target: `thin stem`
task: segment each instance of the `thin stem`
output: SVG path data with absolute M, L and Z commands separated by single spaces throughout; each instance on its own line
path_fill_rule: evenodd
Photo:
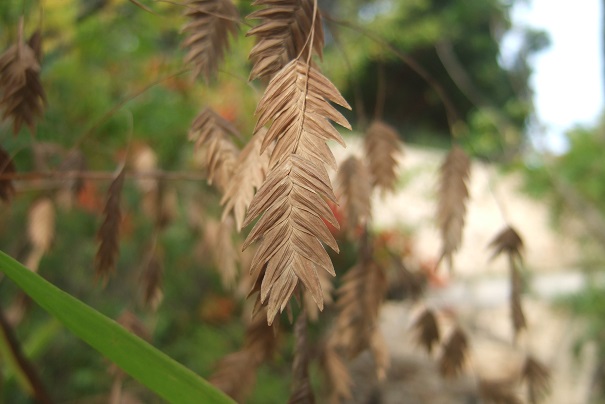
M 314 0 L 313 13 L 311 26 L 309 38 L 307 45 L 309 49 L 306 62 L 310 70 L 310 63 L 313 49 L 313 45 L 315 29 L 316 21 L 316 17 L 318 10 L 318 1 Z M 308 74 L 307 72 L 307 76 L 308 78 Z
M 111 171 L 56 171 L 42 172 L 38 171 L 9 173 L 0 173 L 0 180 L 13 180 L 30 181 L 43 179 L 54 180 L 81 179 L 86 179 L 96 181 L 113 180 L 115 177 L 115 170 Z M 126 172 L 126 178 L 135 178 L 133 179 L 146 178 L 165 180 L 201 181 L 207 179 L 206 174 L 186 171 L 169 171 L 155 170 L 146 172 Z
M 302 104 L 300 108 L 302 121 L 299 127 L 299 131 L 294 149 L 294 153 L 297 153 L 302 135 L 303 129 L 305 126 L 307 99 L 309 88 L 309 81 L 311 65 L 311 60 L 313 49 L 313 44 L 317 11 L 317 0 L 314 0 L 313 14 L 310 32 L 306 42 L 301 51 L 299 58 L 304 52 L 304 50 L 308 48 L 308 53 L 306 57 L 305 86 Z
M 365 131 L 368 121 L 363 99 L 363 95 L 360 87 L 358 81 L 353 78 L 353 69 L 349 58 L 340 39 L 338 30 L 330 28 L 335 45 L 341 54 L 348 71 L 349 83 L 353 92 L 355 112 L 356 112 L 358 130 Z
M 442 86 L 433 78 L 431 74 L 424 69 L 417 61 L 410 56 L 402 52 L 381 37 L 358 25 L 350 22 L 334 18 L 324 12 L 324 18 L 333 23 L 353 30 L 358 32 L 387 49 L 406 64 L 429 84 L 438 95 L 443 103 L 451 134 L 455 133 L 454 129 L 460 119 L 458 115 L 457 110 Z
M 30 361 L 25 356 L 12 328 L 1 309 L 0 310 L 0 329 L 16 364 L 26 378 L 33 392 L 36 402 L 46 404 L 52 404 L 52 400 L 41 380 L 36 370 Z
M 381 120 L 383 115 L 384 107 L 385 104 L 386 88 L 384 66 L 383 62 L 379 62 L 378 66 L 377 79 L 377 87 L 375 107 L 374 118 L 377 120 Z

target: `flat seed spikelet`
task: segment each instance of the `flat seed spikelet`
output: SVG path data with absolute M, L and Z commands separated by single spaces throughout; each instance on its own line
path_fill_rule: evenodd
M 138 284 L 141 293 L 144 306 L 151 309 L 152 311 L 156 311 L 163 298 L 162 286 L 163 282 L 163 274 L 164 270 L 162 257 L 156 245 L 154 245 L 145 255 L 143 264 Z
M 395 129 L 389 125 L 381 121 L 375 121 L 367 128 L 364 141 L 365 154 L 368 160 L 372 186 L 377 188 L 385 192 L 394 190 L 397 180 L 398 159 L 402 153 L 402 146 L 399 135 Z
M 223 208 L 222 221 L 226 220 L 230 212 L 233 212 L 236 223 L 237 230 L 240 231 L 245 217 L 246 212 L 253 198 L 255 193 L 265 180 L 269 165 L 269 156 L 272 149 L 271 147 L 262 154 L 259 152 L 267 129 L 262 128 L 247 144 L 238 156 L 235 166 L 235 171 L 230 179 L 221 201 Z
M 333 84 L 314 68 L 299 60 L 293 60 L 271 80 L 256 110 L 258 118 L 255 132 L 271 121 L 270 126 L 261 147 L 261 154 L 271 143 L 275 143 L 270 162 L 270 171 L 251 203 L 243 226 L 247 226 L 256 218 L 262 215 L 244 242 L 243 249 L 259 239 L 260 243 L 249 270 L 257 279 L 260 271 L 266 267 L 260 290 L 260 303 L 268 302 L 267 319 L 270 324 L 278 312 L 283 312 L 299 280 L 310 293 L 319 308 L 323 309 L 323 295 L 317 272 L 322 269 L 335 276 L 332 263 L 322 243 L 338 252 L 338 245 L 322 219 L 337 227 L 337 221 L 324 198 L 336 202 L 325 164 L 335 167 L 335 158 L 325 142 L 331 138 L 344 145 L 342 138 L 328 119 L 350 129 L 349 123 L 329 102 L 335 103 L 350 108 Z
M 333 303 L 333 299 L 332 295 L 334 287 L 332 281 L 332 277 L 328 272 L 324 271 L 317 272 L 323 294 L 324 306 L 329 306 Z M 320 312 L 313 298 L 307 290 L 303 294 L 303 303 L 305 310 L 307 316 L 310 322 L 316 322 L 319 318 L 319 314 Z
M 371 218 L 371 187 L 369 174 L 365 165 L 358 157 L 351 156 L 341 164 L 337 173 L 336 184 L 336 193 L 339 199 L 346 218 L 346 227 L 348 232 L 352 234 L 361 227 L 365 226 Z
M 443 351 L 439 360 L 439 369 L 443 377 L 448 378 L 452 378 L 458 375 L 463 369 L 469 349 L 467 337 L 463 330 L 458 327 L 456 327 L 443 346 Z
M 39 40 L 39 34 L 34 34 L 29 44 L 22 39 L 22 21 L 17 43 L 5 51 L 0 57 L 0 108 L 3 112 L 1 121 L 12 119 L 13 134 L 17 135 L 23 124 L 27 125 L 31 133 L 36 133 L 35 123 L 43 114 L 46 103 L 46 96 L 39 77 L 41 68 L 38 57 L 40 53 Z M 30 43 L 37 48 L 32 49 Z
M 343 276 L 341 284 L 337 291 L 337 297 L 336 306 L 338 310 L 336 321 L 336 336 L 339 346 L 345 350 L 349 358 L 353 358 L 370 346 L 373 332 L 377 325 L 380 306 L 383 300 L 386 289 L 386 279 L 382 268 L 372 260 L 366 260 L 352 268 Z
M 194 0 L 188 2 L 185 14 L 191 20 L 181 30 L 189 35 L 184 41 L 182 46 L 189 49 L 185 59 L 185 63 L 194 65 L 193 77 L 203 76 L 207 82 L 217 73 L 220 64 L 223 60 L 226 52 L 229 48 L 229 35 L 236 36 L 238 31 L 237 24 L 239 17 L 237 9 L 230 0 Z
M 479 394 L 482 400 L 487 404 L 522 404 L 522 401 L 516 396 L 515 389 L 509 382 L 496 380 L 495 381 L 483 379 L 479 381 Z
M 498 233 L 494 239 L 490 242 L 489 246 L 495 249 L 492 258 L 496 257 L 502 253 L 505 253 L 516 258 L 521 258 L 523 252 L 524 244 L 522 239 L 518 232 L 511 226 L 508 226 Z
M 205 158 L 204 162 L 207 173 L 209 184 L 216 184 L 220 191 L 224 192 L 235 169 L 236 160 L 239 153 L 231 138 L 234 137 L 239 137 L 239 132 L 233 124 L 222 117 L 210 108 L 205 108 L 197 116 L 191 126 L 188 136 L 189 140 L 194 142 L 196 149 L 205 149 Z
M 452 260 L 453 253 L 458 250 L 461 244 L 466 212 L 466 206 L 469 196 L 467 185 L 470 174 L 470 160 L 464 151 L 459 146 L 453 146 L 446 158 L 440 169 L 441 177 L 439 192 L 439 198 L 437 216 L 438 225 L 441 233 L 442 243 L 442 247 L 440 261 L 445 258 L 451 271 L 453 265 Z
M 512 226 L 507 226 L 493 239 L 489 246 L 494 249 L 492 259 L 503 253 L 507 255 L 509 264 L 510 282 L 510 296 L 511 318 L 514 331 L 516 337 L 522 329 L 526 329 L 527 325 L 521 301 L 521 297 L 523 286 L 520 271 L 520 266 L 522 262 L 523 245 L 523 240 L 517 231 Z
M 320 358 L 320 367 L 325 375 L 329 391 L 329 402 L 333 404 L 339 404 L 344 400 L 350 400 L 352 396 L 353 381 L 340 349 L 339 350 L 335 335 L 335 330 L 334 328 L 330 336 L 323 345 Z
M 526 359 L 523 366 L 521 377 L 523 381 L 527 384 L 528 398 L 528 402 L 532 404 L 536 404 L 543 401 L 549 395 L 551 388 L 551 374 L 547 367 L 530 355 Z
M 238 273 L 238 265 L 239 258 L 232 236 L 234 223 L 233 218 L 229 217 L 219 222 L 213 219 L 208 219 L 203 226 L 204 234 L 204 244 L 220 276 L 222 285 L 227 289 L 232 289 L 235 287 Z
M 125 175 L 124 167 L 122 167 L 116 177 L 112 182 L 108 190 L 107 199 L 104 210 L 104 220 L 97 234 L 97 238 L 100 242 L 95 259 L 95 277 L 102 280 L 103 284 L 107 282 L 107 278 L 115 271 L 117 257 L 119 253 L 119 231 L 122 217 L 120 204 Z
M 434 346 L 438 344 L 440 340 L 440 334 L 438 324 L 435 316 L 432 310 L 428 309 L 425 309 L 416 321 L 414 327 L 417 333 L 417 340 L 420 345 L 424 347 L 429 354 L 432 353 Z
M 258 41 L 251 51 L 249 57 L 253 64 L 249 80 L 266 77 L 270 78 L 292 60 L 300 56 L 301 60 L 306 58 L 309 47 L 305 48 L 306 42 L 313 28 L 313 42 L 311 50 L 321 58 L 324 44 L 324 37 L 319 12 L 314 16 L 316 21 L 313 27 L 313 0 L 258 0 L 253 3 L 254 6 L 267 6 L 248 15 L 246 19 L 258 19 L 262 22 L 248 32 L 247 36 L 256 36 Z M 304 48 L 308 50 L 301 54 Z

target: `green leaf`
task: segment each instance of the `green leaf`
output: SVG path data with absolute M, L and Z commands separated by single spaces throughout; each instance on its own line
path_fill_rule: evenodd
M 205 380 L 138 337 L 128 332 L 117 323 L 65 292 L 59 289 L 2 252 L 0 250 L 0 270 L 15 283 L 38 304 L 61 322 L 67 328 L 77 336 L 111 360 L 131 376 L 168 401 L 178 403 L 233 403 L 232 400 Z

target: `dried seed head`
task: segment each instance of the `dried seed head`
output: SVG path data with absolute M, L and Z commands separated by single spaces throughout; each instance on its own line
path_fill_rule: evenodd
M 482 400 L 487 404 L 522 404 L 522 401 L 517 396 L 511 383 L 506 381 L 496 381 L 481 379 L 479 382 L 479 394 Z
M 345 400 L 350 400 L 352 397 L 352 390 L 353 382 L 341 351 L 338 348 L 336 338 L 329 338 L 324 342 L 320 360 L 320 367 L 325 375 L 329 391 L 329 402 L 333 404 L 339 404 Z M 334 336 L 335 329 L 333 329 L 331 336 Z
M 181 30 L 189 35 L 184 41 L 182 46 L 188 48 L 188 52 L 185 58 L 185 63 L 194 65 L 194 78 L 202 75 L 207 82 L 217 73 L 219 66 L 222 62 L 226 52 L 229 48 L 229 36 L 237 36 L 237 24 L 239 16 L 236 6 L 229 0 L 192 0 L 187 3 L 187 10 L 185 14 L 191 20 Z
M 337 297 L 336 306 L 338 310 L 335 337 L 340 345 L 347 353 L 349 358 L 353 358 L 370 346 L 372 335 L 377 324 L 380 306 L 383 300 L 386 287 L 386 280 L 382 268 L 373 261 L 369 260 L 353 267 L 345 274 L 337 291 Z
M 523 243 L 522 239 L 516 230 L 509 226 L 504 229 L 493 239 L 489 245 L 494 251 L 492 259 L 503 253 L 507 254 L 509 263 L 509 267 L 511 288 L 510 300 L 511 312 L 511 319 L 516 337 L 521 330 L 527 326 L 525 317 L 521 301 L 522 287 L 522 280 L 520 272 L 520 265 L 522 261 Z
M 338 252 L 338 245 L 323 220 L 338 225 L 325 200 L 336 201 L 325 165 L 335 165 L 334 157 L 326 143 L 329 138 L 344 143 L 343 139 L 333 126 L 327 123 L 328 119 L 349 128 L 349 123 L 329 102 L 349 106 L 336 88 L 317 70 L 296 58 L 273 77 L 257 107 L 258 121 L 255 130 L 256 134 L 264 125 L 270 125 L 261 147 L 262 153 L 271 143 L 275 143 L 270 162 L 270 172 L 251 202 L 243 227 L 261 216 L 243 244 L 244 249 L 256 241 L 260 242 L 249 271 L 258 279 L 260 271 L 267 266 L 262 280 L 260 298 L 261 303 L 267 302 L 268 323 L 286 308 L 295 289 L 300 281 L 311 294 L 319 309 L 323 309 L 323 294 L 317 272 L 323 270 L 335 276 L 331 260 L 322 243 Z
M 373 186 L 380 189 L 384 192 L 394 190 L 397 180 L 398 160 L 402 153 L 402 146 L 399 135 L 395 129 L 389 125 L 381 121 L 374 121 L 369 127 L 366 132 L 364 144 L 365 148 L 365 154 L 369 163 L 369 170 Z
M 462 370 L 464 366 L 468 352 L 468 340 L 466 335 L 463 330 L 457 327 L 448 338 L 443 347 L 443 351 L 439 361 L 440 372 L 443 377 L 450 378 L 456 377 Z
M 437 214 L 438 224 L 441 232 L 442 246 L 441 259 L 446 259 L 451 270 L 452 266 L 453 253 L 458 250 L 461 244 L 466 212 L 466 206 L 469 196 L 467 185 L 470 174 L 470 160 L 464 151 L 455 145 L 448 154 L 440 169 L 441 173 L 441 178 L 439 192 L 439 201 Z
M 120 203 L 125 174 L 123 166 L 120 171 L 109 187 L 107 195 L 107 199 L 104 210 L 104 220 L 97 234 L 97 238 L 100 242 L 95 259 L 95 278 L 100 279 L 106 284 L 109 275 L 115 272 L 116 263 L 119 252 L 119 231 L 122 217 Z
M 237 231 L 241 231 L 246 212 L 256 192 L 260 187 L 265 179 L 269 166 L 269 157 L 272 151 L 272 147 L 261 154 L 260 150 L 266 131 L 265 127 L 251 139 L 238 156 L 235 166 L 235 170 L 227 186 L 221 202 L 224 206 L 222 220 L 226 220 L 228 214 L 232 211 L 235 218 Z
M 491 242 L 489 246 L 494 248 L 494 252 L 492 258 L 494 258 L 504 252 L 511 256 L 520 258 L 522 255 L 524 244 L 522 238 L 514 228 L 510 226 L 508 226 L 499 233 Z
M 365 164 L 357 157 L 351 156 L 341 164 L 337 172 L 336 187 L 336 193 L 339 199 L 346 218 L 346 228 L 351 237 L 361 228 L 366 225 L 371 218 L 371 187 L 369 175 Z
M 417 333 L 417 342 L 426 349 L 429 354 L 432 353 L 434 346 L 440 342 L 440 334 L 438 324 L 434 313 L 429 309 L 425 309 L 416 322 L 414 326 Z
M 248 15 L 247 19 L 261 20 L 260 24 L 250 30 L 246 36 L 255 35 L 258 41 L 251 51 L 249 57 L 253 64 L 249 80 L 266 77 L 270 78 L 291 61 L 301 55 L 301 59 L 305 59 L 309 48 L 321 58 L 324 44 L 324 38 L 320 12 L 315 13 L 315 24 L 313 24 L 313 0 L 284 0 L 277 2 L 273 0 L 256 0 L 253 4 L 257 6 L 267 6 Z M 309 46 L 307 41 L 313 28 L 313 44 Z
M 216 184 L 220 191 L 224 193 L 234 172 L 239 151 L 233 142 L 232 137 L 239 138 L 239 132 L 233 124 L 222 117 L 210 108 L 205 108 L 197 116 L 192 124 L 188 135 L 189 139 L 195 143 L 196 149 L 205 149 L 204 163 L 207 173 L 209 184 Z
M 162 286 L 163 280 L 163 263 L 160 255 L 155 246 L 145 256 L 141 273 L 139 286 L 141 290 L 143 299 L 143 304 L 147 307 L 154 311 L 157 309 L 163 298 Z
M 531 356 L 528 356 L 524 363 L 521 376 L 522 380 L 526 382 L 528 390 L 528 401 L 532 404 L 536 404 L 543 401 L 548 395 L 551 389 L 551 377 L 550 372 L 547 367 Z
M 13 124 L 13 134 L 17 134 L 23 124 L 27 125 L 32 133 L 36 133 L 35 123 L 43 114 L 46 103 L 46 96 L 39 77 L 40 70 L 39 59 L 41 53 L 40 46 L 39 33 L 33 35 L 29 45 L 22 39 L 22 24 L 21 26 L 17 43 L 5 51 L 0 57 L 0 109 L 4 110 L 1 120 L 11 119 Z M 32 49 L 30 44 L 37 48 Z

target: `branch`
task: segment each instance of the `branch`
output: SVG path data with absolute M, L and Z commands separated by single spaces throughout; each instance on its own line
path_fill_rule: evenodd
M 436 81 L 430 73 L 425 69 L 414 59 L 410 56 L 402 52 L 387 41 L 376 34 L 371 32 L 360 26 L 351 22 L 334 18 L 324 11 L 322 14 L 326 20 L 338 25 L 357 31 L 373 41 L 386 48 L 406 64 L 429 84 L 438 95 L 443 103 L 451 133 L 453 134 L 456 123 L 460 120 L 457 110 L 453 103 L 440 83 Z
M 0 330 L 14 360 L 15 365 L 18 366 L 21 372 L 26 378 L 28 383 L 32 390 L 33 395 L 37 403 L 50 404 L 53 402 L 48 393 L 32 363 L 27 359 L 23 353 L 20 345 L 9 323 L 1 309 L 0 310 Z
M 499 132 L 504 135 L 511 129 L 517 130 L 516 125 L 511 122 L 506 116 L 501 113 L 498 109 L 475 85 L 462 64 L 458 59 L 454 51 L 452 44 L 447 40 L 442 40 L 435 44 L 436 52 L 447 73 L 456 85 L 467 98 L 473 104 L 477 107 L 482 107 L 488 109 L 494 116 L 494 122 Z
M 32 171 L 28 172 L 4 173 L 0 174 L 0 180 L 13 180 L 30 181 L 43 179 L 56 180 L 78 179 L 99 180 L 101 181 L 114 179 L 116 171 Z M 127 171 L 125 174 L 126 178 L 133 179 L 144 179 L 148 178 L 162 180 L 204 181 L 208 178 L 204 173 L 200 172 L 178 171 L 169 171 L 155 170 L 145 172 Z

